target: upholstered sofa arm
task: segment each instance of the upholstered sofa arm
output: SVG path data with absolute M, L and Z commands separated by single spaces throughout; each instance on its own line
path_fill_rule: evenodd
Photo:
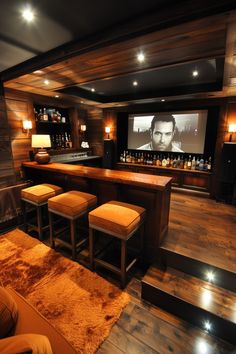
M 33 306 L 29 304 L 25 298 L 12 289 L 6 288 L 17 304 L 18 310 L 18 317 L 14 335 L 20 334 L 31 333 L 35 333 L 47 336 L 50 342 L 52 348 L 53 354 L 60 354 L 64 353 L 69 354 L 76 354 L 77 352 L 72 346 L 64 337 L 64 336 L 51 325 L 46 318 L 41 315 Z

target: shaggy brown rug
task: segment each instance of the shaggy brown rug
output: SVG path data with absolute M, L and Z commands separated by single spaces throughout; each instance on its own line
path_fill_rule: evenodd
M 66 338 L 76 349 L 80 353 L 94 353 L 102 342 L 108 336 L 113 324 L 116 322 L 120 315 L 122 310 L 129 301 L 129 297 L 127 293 L 123 292 L 102 278 L 77 263 L 67 259 L 42 243 L 17 229 L 0 237 L 0 279 L 3 286 L 11 286 L 22 295 L 44 315 Z

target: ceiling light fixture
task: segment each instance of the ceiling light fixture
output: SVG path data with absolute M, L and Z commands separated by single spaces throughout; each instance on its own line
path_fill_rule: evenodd
M 91 88 L 91 91 L 94 92 L 95 92 L 95 88 Z
M 165 102 L 165 99 L 161 99 L 161 102 Z
M 59 98 L 60 96 L 59 95 L 55 95 L 55 98 Z
M 133 86 L 138 86 L 138 82 L 136 81 L 134 81 L 133 84 Z
M 44 79 L 44 84 L 47 85 L 49 85 L 49 81 L 46 79 L 45 81 Z
M 193 78 L 194 77 L 198 77 L 199 73 L 198 70 L 194 70 L 192 73 Z
M 24 20 L 28 22 L 32 22 L 33 21 L 35 17 L 34 13 L 30 7 L 28 7 L 22 10 L 22 16 Z
M 145 58 L 145 56 L 143 52 L 141 52 L 137 55 L 137 59 L 140 63 L 144 62 Z

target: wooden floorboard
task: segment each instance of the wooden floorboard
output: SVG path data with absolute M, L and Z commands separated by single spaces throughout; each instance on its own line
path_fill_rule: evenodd
M 236 273 L 236 207 L 231 205 L 220 203 L 210 199 L 176 193 L 171 193 L 171 202 L 169 228 L 167 236 L 163 241 L 162 246 L 167 249 L 201 261 L 226 270 Z

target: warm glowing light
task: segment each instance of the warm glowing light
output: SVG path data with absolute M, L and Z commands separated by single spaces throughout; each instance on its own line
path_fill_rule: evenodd
M 198 341 L 197 346 L 197 352 L 200 354 L 207 354 L 208 350 L 208 347 L 206 342 L 202 339 Z
M 165 102 L 165 99 L 161 99 L 161 102 Z
M 22 16 L 24 20 L 28 22 L 32 22 L 35 18 L 35 16 L 33 10 L 29 7 L 28 7 L 22 10 Z
M 111 128 L 107 126 L 106 128 L 105 126 L 105 132 L 109 134 L 111 130 Z
M 81 125 L 81 131 L 85 132 L 87 128 L 86 125 Z
M 134 81 L 133 84 L 133 86 L 138 86 L 138 82 L 136 81 Z
M 143 52 L 140 52 L 137 56 L 137 58 L 140 63 L 144 62 L 145 58 L 145 56 Z
M 45 79 L 47 80 L 44 80 L 44 84 L 47 85 L 49 85 L 49 80 Z
M 213 272 L 209 271 L 206 273 L 206 277 L 209 282 L 214 282 L 215 276 Z
M 94 92 L 95 92 L 95 88 L 91 88 L 91 91 Z
M 207 289 L 203 289 L 201 295 L 201 301 L 204 307 L 205 306 L 209 306 L 211 304 L 212 300 L 212 296 L 211 292 Z
M 32 121 L 28 120 L 24 120 L 23 123 L 23 129 L 27 130 L 32 129 Z
M 60 96 L 59 95 L 55 95 L 55 98 L 59 98 Z
M 228 132 L 231 133 L 236 133 L 236 124 L 229 124 Z
M 194 77 L 197 77 L 199 74 L 198 70 L 194 70 L 192 73 L 193 78 Z
M 208 331 L 210 331 L 212 327 L 211 323 L 209 321 L 205 321 L 204 324 L 204 328 Z

